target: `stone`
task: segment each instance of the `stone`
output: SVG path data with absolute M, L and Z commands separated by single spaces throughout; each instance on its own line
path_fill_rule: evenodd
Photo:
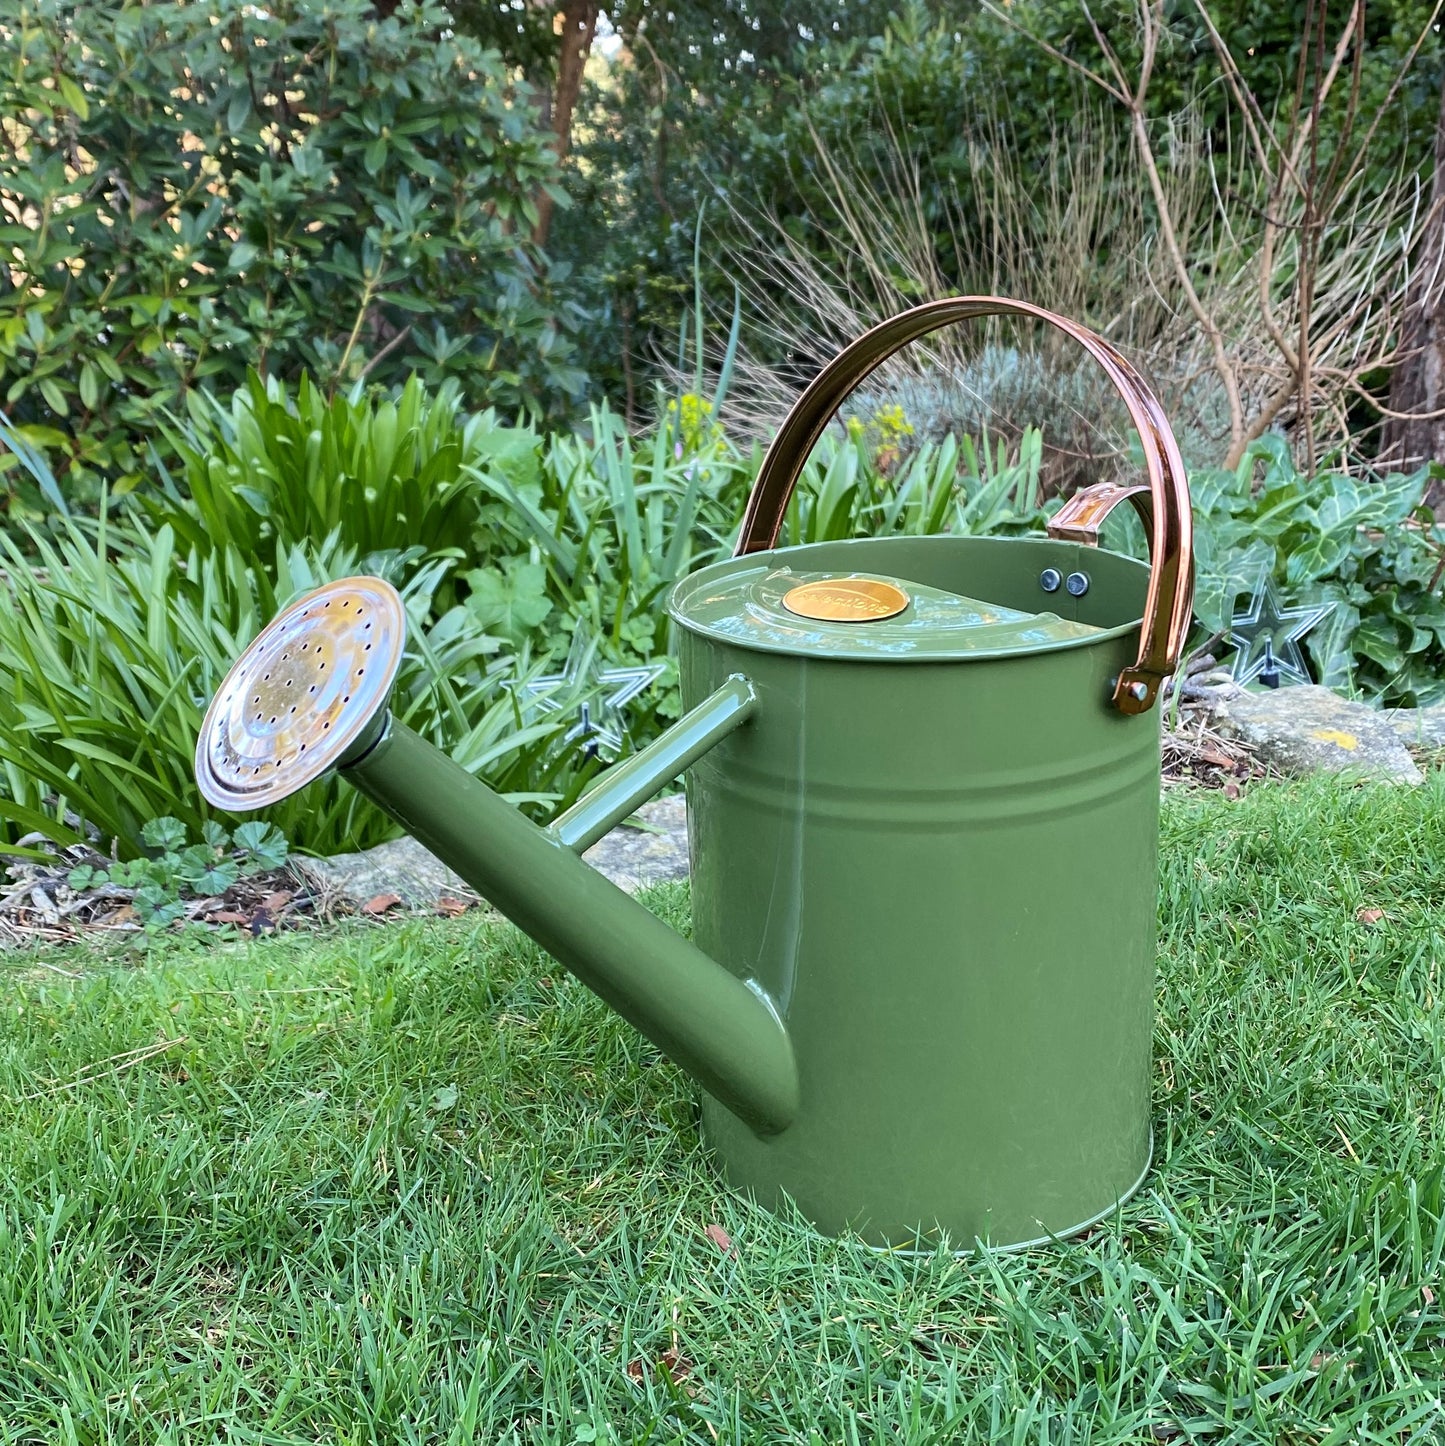
M 318 905 L 323 912 L 360 910 L 372 900 L 396 895 L 407 908 L 434 911 L 440 899 L 451 897 L 474 904 L 479 898 L 459 877 L 414 839 L 405 836 L 363 851 L 315 859 L 292 854 L 289 863 L 318 897 Z
M 1223 736 L 1237 738 L 1249 745 L 1260 762 L 1285 774 L 1336 773 L 1389 782 L 1419 784 L 1424 778 L 1386 714 L 1317 685 L 1301 685 L 1262 691 L 1247 691 L 1220 701 L 1213 715 L 1213 725 Z
M 1418 709 L 1399 708 L 1387 711 L 1384 716 L 1397 734 L 1409 747 L 1425 750 L 1445 750 L 1445 704 Z
M 686 804 L 682 793 L 640 806 L 636 816 L 645 827 L 619 826 L 585 852 L 583 859 L 629 894 L 656 884 L 688 879 L 689 867 Z
M 292 855 L 292 866 L 318 895 L 322 909 L 360 910 L 370 901 L 394 895 L 408 908 L 434 912 L 441 900 L 449 898 L 478 903 L 478 895 L 451 870 L 415 840 L 405 836 L 361 852 L 320 859 Z M 585 853 L 584 860 L 629 894 L 657 883 L 688 877 L 688 859 L 685 804 L 682 794 L 644 804 L 636 814 L 643 827 L 620 825 Z

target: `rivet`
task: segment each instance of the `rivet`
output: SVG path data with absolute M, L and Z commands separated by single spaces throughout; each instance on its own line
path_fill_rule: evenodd
M 1137 701 L 1144 701 L 1148 695 L 1148 689 L 1146 684 L 1142 682 L 1136 682 L 1129 685 L 1127 690 L 1130 696 Z
M 1039 582 L 1041 589 L 1047 593 L 1054 593 L 1059 587 L 1062 580 L 1061 572 L 1054 568 L 1045 568 L 1040 575 Z
M 1087 574 L 1080 572 L 1074 572 L 1069 575 L 1065 581 L 1065 586 L 1068 593 L 1076 598 L 1084 596 L 1089 589 L 1090 580 Z

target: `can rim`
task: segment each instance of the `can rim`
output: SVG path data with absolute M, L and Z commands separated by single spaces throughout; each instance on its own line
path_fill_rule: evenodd
M 1142 607 L 1139 616 L 1084 636 L 989 649 L 938 648 L 919 653 L 821 652 L 803 642 L 766 641 L 722 633 L 688 613 L 687 604 L 694 591 L 740 571 L 769 566 L 794 566 L 826 547 L 832 555 L 857 550 L 872 559 L 866 566 L 859 562 L 858 572 L 883 572 L 876 558 L 876 549 L 898 541 L 918 544 L 1028 547 L 1042 554 L 1058 554 L 1062 547 L 1072 556 L 1104 556 L 1137 569 L 1147 579 L 1150 564 L 1120 553 L 1052 539 L 1046 536 L 1005 538 L 936 534 L 924 537 L 869 537 L 793 545 L 722 558 L 680 578 L 668 591 L 665 605 L 672 620 L 693 635 L 747 651 L 807 658 L 816 662 L 910 664 L 996 661 L 1005 658 L 1035 656 L 1099 646 L 1137 633 L 1143 622 Z M 903 573 L 888 573 L 906 586 L 910 579 Z

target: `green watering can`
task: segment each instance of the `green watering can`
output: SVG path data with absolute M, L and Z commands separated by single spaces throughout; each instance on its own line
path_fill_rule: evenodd
M 1112 1212 L 1140 1183 L 1149 1163 L 1159 764 L 1158 688 L 1175 667 L 1192 612 L 1191 516 L 1184 467 L 1161 408 L 1131 365 L 1098 335 L 1027 303 L 969 296 L 923 305 L 888 320 L 842 351 L 803 392 L 763 460 L 734 557 L 698 570 L 672 590 L 686 715 L 545 828 L 535 825 L 386 711 L 404 640 L 404 609 L 386 582 L 355 577 L 321 588 L 288 607 L 244 653 L 210 704 L 195 762 L 203 796 L 224 810 L 261 808 L 335 768 L 645 1034 L 703 1087 L 702 1128 L 728 1182 L 773 1207 L 788 1199 L 819 1229 L 889 1246 L 1037 1243 L 1081 1230 Z M 955 320 L 1008 313 L 1053 324 L 1084 347 L 1121 393 L 1143 448 L 1145 484 L 1095 486 L 1073 497 L 1037 539 L 894 538 L 773 547 L 804 460 L 845 397 L 870 370 L 911 340 Z M 695 937 L 689 943 L 580 860 L 581 852 L 686 770 Z M 1100 522 L 1123 499 L 1138 507 L 1151 543 L 1152 567 L 1097 547 Z

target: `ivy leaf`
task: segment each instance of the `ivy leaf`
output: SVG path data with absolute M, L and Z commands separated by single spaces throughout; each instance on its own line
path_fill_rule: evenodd
M 1349 522 L 1330 532 L 1323 532 L 1307 538 L 1303 544 L 1290 552 L 1286 561 L 1286 584 L 1294 588 L 1332 574 L 1349 553 L 1355 539 L 1355 523 Z

